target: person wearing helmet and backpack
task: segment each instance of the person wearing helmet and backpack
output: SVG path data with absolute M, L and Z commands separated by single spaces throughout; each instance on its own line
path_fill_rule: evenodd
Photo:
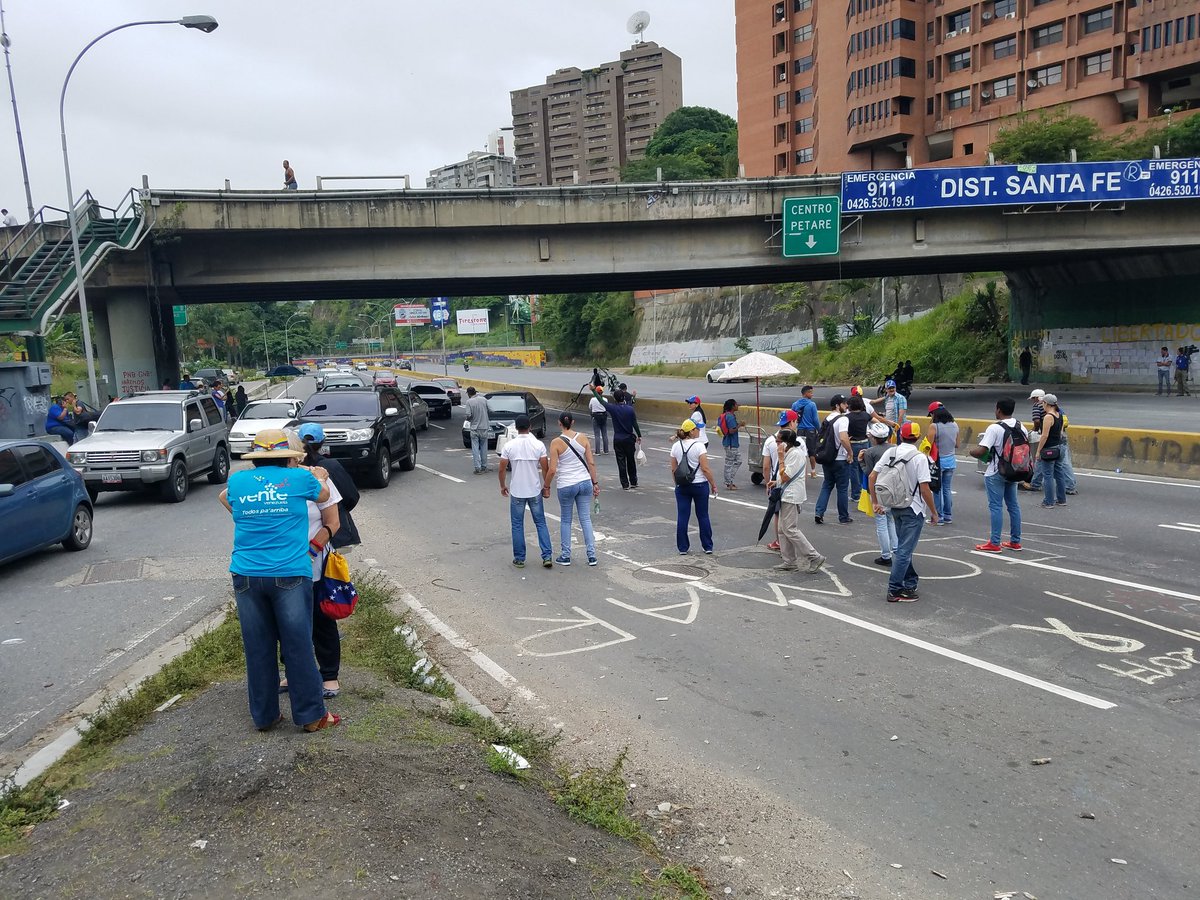
M 917 589 L 919 577 L 911 561 L 928 513 L 934 525 L 939 520 L 930 486 L 931 475 L 928 457 L 915 446 L 920 437 L 920 426 L 909 420 L 899 427 L 900 445 L 891 448 L 880 458 L 869 479 L 869 488 L 876 516 L 889 515 L 895 527 L 898 545 L 893 553 L 886 598 L 888 602 L 913 602 L 920 598 Z
M 1021 532 L 1022 520 L 1018 497 L 1018 484 L 1032 474 L 1032 454 L 1027 429 L 1014 417 L 1015 401 L 1011 398 L 1001 398 L 996 405 L 996 422 L 988 426 L 980 439 L 978 446 L 969 451 L 971 456 L 988 462 L 984 475 L 990 516 L 990 535 L 988 541 L 975 547 L 977 551 L 999 553 L 1005 550 L 1022 551 Z M 1010 523 L 1010 541 L 1000 542 L 1003 527 L 1003 510 L 1006 505 L 1008 510 Z

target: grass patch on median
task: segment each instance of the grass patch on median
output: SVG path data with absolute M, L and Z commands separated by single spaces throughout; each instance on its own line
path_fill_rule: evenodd
M 560 772 L 560 783 L 550 788 L 552 797 L 571 817 L 633 842 L 645 850 L 654 850 L 653 838 L 628 815 L 629 802 L 623 768 L 628 752 L 627 747 L 607 769 L 589 768 L 576 772 Z

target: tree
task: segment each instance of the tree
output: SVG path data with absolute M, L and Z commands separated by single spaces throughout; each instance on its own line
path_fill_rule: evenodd
M 1068 113 L 1066 106 L 1017 115 L 1008 125 L 1001 127 L 989 149 L 998 162 L 1013 164 L 1066 162 L 1070 160 L 1070 151 L 1075 149 L 1078 161 L 1096 161 L 1129 158 L 1129 151 L 1137 140 L 1130 129 L 1116 137 L 1106 137 L 1097 123 L 1088 116 Z
M 656 170 L 661 167 L 664 180 L 678 181 L 716 179 L 735 176 L 737 172 L 737 126 L 734 119 L 716 110 L 703 107 L 682 107 L 672 113 L 659 125 L 647 146 L 645 158 L 626 164 L 620 177 L 623 182 L 656 180 Z
M 808 283 L 798 282 L 780 284 L 776 286 L 777 293 L 786 299 L 772 307 L 775 311 L 784 312 L 805 311 L 808 316 L 808 324 L 812 331 L 812 347 L 816 350 L 820 345 L 818 334 L 818 313 L 820 298 L 813 295 L 812 285 Z

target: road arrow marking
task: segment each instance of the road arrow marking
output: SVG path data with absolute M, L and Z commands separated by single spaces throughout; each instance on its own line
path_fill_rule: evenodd
M 835 573 L 824 566 L 819 572 L 827 576 L 833 583 L 834 590 L 822 587 L 812 587 L 797 583 L 768 583 L 771 589 L 780 600 L 788 601 L 783 592 L 790 590 L 809 592 L 838 597 L 852 597 L 852 592 L 843 584 Z M 822 580 L 818 579 L 817 584 L 825 584 Z
M 817 244 L 815 237 L 811 234 L 807 237 L 806 245 L 811 249 Z
M 690 597 L 689 601 L 651 608 L 640 608 L 611 597 L 606 598 L 607 602 L 627 610 L 682 625 L 691 625 L 695 620 L 699 610 L 699 595 L 692 586 L 688 584 L 687 589 Z M 662 614 L 676 609 L 686 609 L 687 613 L 683 618 Z
M 539 657 L 552 657 L 600 649 L 636 639 L 635 636 L 588 613 L 578 607 L 572 607 L 572 611 L 584 618 L 576 619 L 519 617 L 518 621 L 558 624 L 562 626 L 531 634 L 515 645 L 520 652 Z M 587 646 L 548 652 L 543 652 L 529 649 L 526 644 L 537 639 L 564 632 L 590 627 L 599 626 L 617 635 L 617 638 Z
M 729 591 L 711 586 L 701 582 L 697 582 L 688 586 L 689 592 L 694 588 L 714 594 L 739 598 L 742 599 L 751 600 L 773 606 L 787 607 L 788 603 L 781 598 L 771 599 Z

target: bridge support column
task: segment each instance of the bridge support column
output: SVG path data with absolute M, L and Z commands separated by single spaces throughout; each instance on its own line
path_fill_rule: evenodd
M 24 339 L 25 343 L 26 359 L 31 362 L 46 362 L 45 339 L 40 335 L 27 335 Z
M 163 365 L 167 355 L 167 341 L 162 332 L 162 316 L 157 304 L 148 299 L 144 288 L 109 293 L 102 304 L 97 304 L 94 317 L 97 349 L 101 373 L 109 377 L 102 391 L 117 397 L 138 391 L 157 390 L 162 384 L 161 375 L 174 365 Z

